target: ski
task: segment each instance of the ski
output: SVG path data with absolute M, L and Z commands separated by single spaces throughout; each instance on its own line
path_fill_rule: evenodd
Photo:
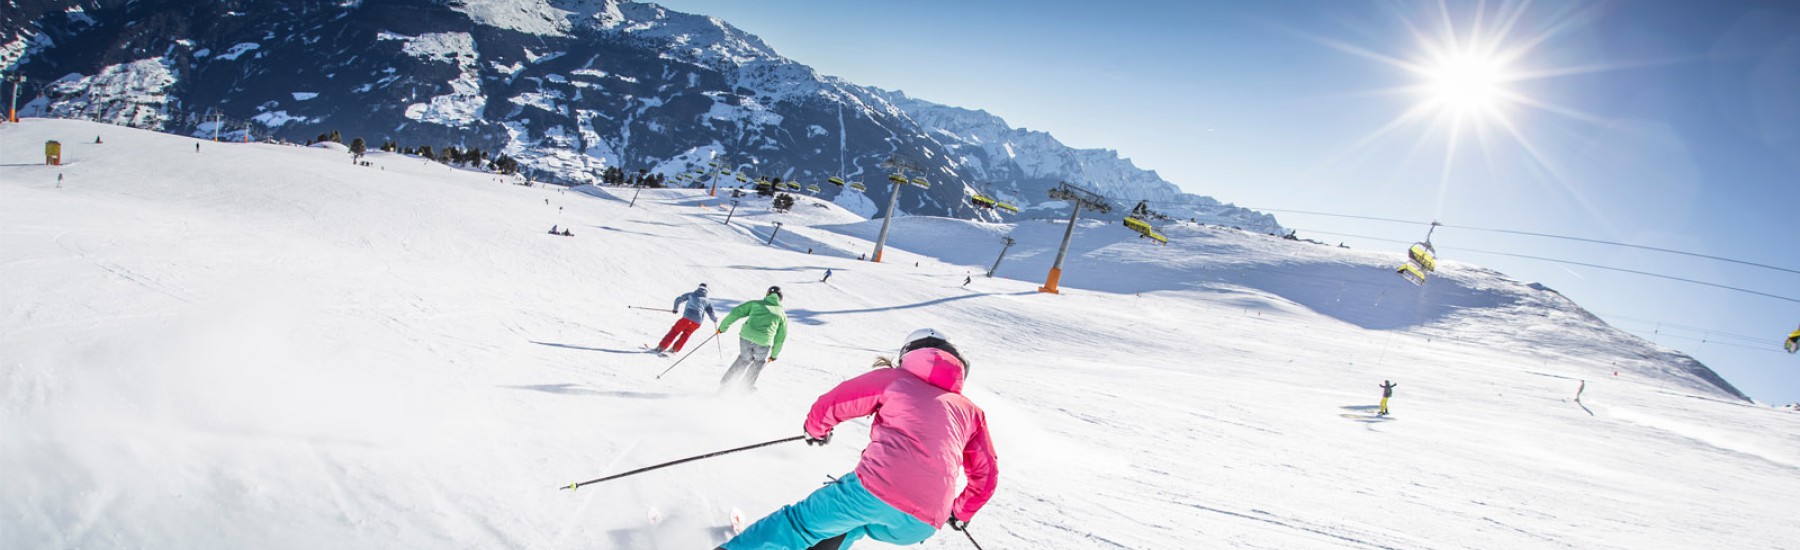
M 731 533 L 734 537 L 741 534 L 746 526 L 745 516 L 741 510 L 734 508 L 730 510 L 729 518 Z

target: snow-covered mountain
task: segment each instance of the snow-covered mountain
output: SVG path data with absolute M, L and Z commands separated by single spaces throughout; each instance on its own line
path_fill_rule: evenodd
M 797 434 L 812 400 L 924 325 L 946 332 L 974 365 L 964 393 L 985 409 L 1000 460 L 999 491 L 969 526 L 986 549 L 1197 549 L 1789 548 L 1800 535 L 1789 504 L 1800 486 L 1800 414 L 1750 403 L 1692 359 L 1609 327 L 1557 293 L 1474 265 L 1444 261 L 1432 282 L 1417 288 L 1392 274 L 1397 254 L 1322 246 L 1214 226 L 1169 223 L 1170 245 L 1153 246 L 1121 226 L 1092 220 L 1077 229 L 1058 296 L 1036 292 L 1063 233 L 1060 224 L 1036 219 L 1003 224 L 920 216 L 895 219 L 885 263 L 856 261 L 881 223 L 809 197 L 785 214 L 754 197 L 735 208 L 695 191 L 545 187 L 380 151 L 353 165 L 342 147 L 222 143 L 79 121 L 30 119 L 0 128 L 0 546 L 7 548 L 585 548 L 619 550 L 711 548 L 725 539 L 732 509 L 760 518 L 851 469 L 868 442 L 865 422 L 844 423 L 829 446 L 781 445 L 699 461 L 570 491 L 558 487 L 665 461 Z M 640 352 L 678 317 L 656 310 L 703 281 L 725 308 L 780 284 L 791 325 L 785 348 L 748 396 L 715 393 L 733 342 L 690 342 L 683 364 Z M 961 533 L 945 530 L 916 549 L 969 549 Z M 1390 417 L 1373 416 L 1383 380 L 1397 383 Z M 37 145 L 61 140 L 65 165 L 43 166 Z M 1017 239 L 994 278 L 985 278 L 1003 234 Z
M 403 147 L 452 145 L 516 157 L 537 178 L 569 182 L 591 181 L 607 166 L 674 175 L 721 157 L 741 171 L 822 185 L 821 195 L 865 216 L 876 216 L 891 192 L 879 163 L 894 154 L 916 163 L 933 188 L 902 192 L 902 212 L 998 219 L 995 212 L 972 208 L 967 197 L 982 189 L 1025 208 L 1024 217 L 1057 216 L 1046 190 L 1064 180 L 1128 201 L 1153 198 L 1164 215 L 1280 233 L 1272 217 L 1190 194 L 1108 151 L 1070 149 L 1046 134 L 1015 129 L 995 117 L 844 82 L 781 56 L 758 38 L 715 18 L 670 11 L 654 4 L 605 0 L 221 0 L 86 0 L 75 2 L 10 0 L 0 37 L 0 66 L 38 81 L 25 115 L 84 118 L 193 135 L 241 137 L 243 131 L 301 141 L 334 131 L 375 142 L 398 141 Z M 867 193 L 825 184 L 834 175 L 867 183 Z

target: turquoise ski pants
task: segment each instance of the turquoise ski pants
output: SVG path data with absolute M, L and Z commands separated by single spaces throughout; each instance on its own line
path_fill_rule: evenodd
M 937 531 L 931 525 L 898 510 L 869 493 L 855 474 L 851 473 L 816 491 L 800 502 L 786 506 L 746 528 L 743 533 L 721 546 L 727 550 L 805 550 L 822 541 L 840 535 L 846 535 L 840 549 L 847 549 L 856 541 L 864 537 L 899 545 L 917 544 L 930 538 Z

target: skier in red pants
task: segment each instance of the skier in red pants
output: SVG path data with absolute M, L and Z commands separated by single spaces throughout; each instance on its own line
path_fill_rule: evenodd
M 703 314 L 717 323 L 716 314 L 707 296 L 708 292 L 706 283 L 701 283 L 695 290 L 677 297 L 671 309 L 671 314 L 680 311 L 684 316 L 673 325 L 654 351 L 661 355 L 680 351 L 690 336 L 701 326 L 700 321 Z

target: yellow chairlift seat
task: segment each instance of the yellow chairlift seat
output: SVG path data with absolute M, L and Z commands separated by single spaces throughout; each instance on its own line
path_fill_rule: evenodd
M 733 171 L 729 169 L 722 169 L 721 172 L 724 175 L 733 175 Z
M 818 193 L 823 190 L 816 184 L 809 184 L 806 186 L 806 190 L 812 193 Z
M 1012 204 L 1003 202 L 996 202 L 994 207 L 1016 214 L 1019 213 L 1020 209 Z
M 1154 230 L 1151 225 L 1139 218 L 1128 216 L 1123 221 L 1124 225 L 1133 230 L 1139 233 L 1141 237 L 1153 239 L 1163 244 L 1167 244 L 1167 238 Z
M 849 187 L 857 191 L 862 191 L 866 192 L 866 186 L 861 182 L 849 182 Z
M 930 188 L 930 183 L 925 179 L 921 177 L 916 177 L 911 179 L 911 183 L 922 188 Z
M 970 197 L 971 205 L 982 208 L 994 208 L 996 205 L 996 201 L 988 197 L 980 195 L 975 195 Z
M 900 174 L 891 174 L 887 177 L 892 183 L 904 185 L 909 183 L 909 180 L 904 176 Z
M 735 176 L 736 181 L 743 183 L 747 183 L 749 180 L 741 174 Z
M 1424 271 L 1430 272 L 1435 271 L 1436 265 L 1434 248 L 1428 243 L 1420 242 L 1412 245 L 1409 249 L 1409 257 L 1413 262 L 1418 264 Z
M 1800 329 L 1797 329 L 1788 336 L 1784 343 L 1784 348 L 1788 353 L 1793 354 L 1800 350 Z
M 839 187 L 842 187 L 846 185 L 846 181 L 838 177 L 833 176 L 828 178 L 828 182 Z
M 1410 282 L 1416 285 L 1423 285 L 1426 280 L 1426 275 L 1417 265 L 1411 262 L 1404 263 L 1396 270 L 1398 274 Z

